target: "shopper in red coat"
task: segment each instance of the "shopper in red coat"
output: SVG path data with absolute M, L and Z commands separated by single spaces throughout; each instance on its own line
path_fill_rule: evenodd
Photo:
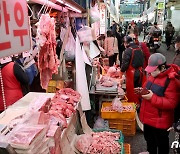
M 155 53 L 150 56 L 148 63 L 148 65 L 145 70 L 149 73 L 151 74 L 144 85 L 149 91 L 149 94 L 143 95 L 142 96 L 143 99 L 142 102 L 140 110 L 140 119 L 144 125 L 144 136 L 147 143 L 147 149 L 150 154 L 164 154 L 168 154 L 169 152 L 169 136 L 168 138 L 169 133 L 167 129 L 172 126 L 174 117 L 174 110 L 178 103 L 180 94 L 180 81 L 176 78 L 178 75 L 177 73 L 180 68 L 176 65 L 166 65 L 166 59 L 163 55 L 159 53 Z
M 7 106 L 11 105 L 21 98 L 23 97 L 22 85 L 28 85 L 29 79 L 27 75 L 21 67 L 17 64 L 13 62 L 12 62 L 1 65 L 0 66 L 2 77 L 3 84 L 4 90 L 4 94 L 6 103 L 6 107 L 9 107 Z M 5 108 L 3 101 L 2 89 L 1 87 L 0 90 L 0 112 L 2 112 Z M 2 88 L 2 83 L 1 82 L 1 86 Z

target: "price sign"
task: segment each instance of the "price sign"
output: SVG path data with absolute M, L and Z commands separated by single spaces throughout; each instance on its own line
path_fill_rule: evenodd
M 27 4 L 26 0 L 0 0 L 0 58 L 8 56 L 26 51 L 31 49 L 30 33 L 29 32 L 30 27 L 28 17 L 28 13 Z

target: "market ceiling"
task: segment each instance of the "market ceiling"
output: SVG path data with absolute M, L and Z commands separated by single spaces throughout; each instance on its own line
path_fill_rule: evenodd
M 29 4 L 30 3 L 37 3 L 43 5 L 49 5 L 49 6 L 54 8 L 55 9 L 60 10 L 66 12 L 68 10 L 70 10 L 78 13 L 82 13 L 86 12 L 86 10 L 74 1 L 72 0 L 27 0 Z
M 146 1 L 147 0 L 121 0 L 120 3 L 132 3 L 130 4 L 135 3 L 142 3 Z

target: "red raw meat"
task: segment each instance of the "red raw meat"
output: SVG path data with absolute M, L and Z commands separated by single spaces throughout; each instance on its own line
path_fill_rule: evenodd
M 40 19 L 38 23 L 37 41 L 40 45 L 41 48 L 40 49 L 38 60 L 38 65 L 40 73 L 41 84 L 42 88 L 47 89 L 49 81 L 52 77 L 52 74 L 56 73 L 57 75 L 58 71 L 58 68 L 59 62 L 57 58 L 56 51 L 56 41 L 55 26 L 55 22 L 53 18 L 50 18 L 49 14 L 42 14 Z

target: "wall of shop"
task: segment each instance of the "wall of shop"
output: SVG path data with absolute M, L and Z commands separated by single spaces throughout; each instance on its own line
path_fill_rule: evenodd
M 180 14 L 180 10 L 172 10 L 171 19 L 171 21 L 176 30 L 176 31 L 180 31 L 180 23 L 179 25 L 180 21 L 179 14 Z

